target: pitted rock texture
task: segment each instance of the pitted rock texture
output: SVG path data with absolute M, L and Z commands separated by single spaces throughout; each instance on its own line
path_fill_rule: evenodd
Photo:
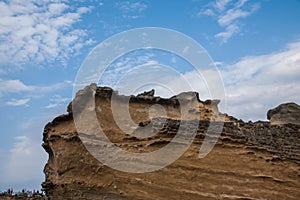
M 300 125 L 300 106 L 295 103 L 284 103 L 286 104 L 282 104 L 275 108 L 268 111 L 267 116 L 268 119 L 270 120 L 271 124 L 287 124 L 291 123 L 292 124 L 296 124 Z
M 295 124 L 272 125 L 268 122 L 253 122 L 246 123 L 225 114 L 219 113 L 217 106 L 218 101 L 200 101 L 197 93 L 186 92 L 169 99 L 160 98 L 146 92 L 141 95 L 130 97 L 129 104 L 130 117 L 138 125 L 133 134 L 125 134 L 114 121 L 111 109 L 111 97 L 116 94 L 118 103 L 121 107 L 127 101 L 125 96 L 121 95 L 109 88 L 91 85 L 80 91 L 68 108 L 68 114 L 59 116 L 45 126 L 43 146 L 49 155 L 49 159 L 44 170 L 47 179 L 42 185 L 48 199 L 118 199 L 127 200 L 144 199 L 148 200 L 157 199 L 181 199 L 185 200 L 214 199 L 300 199 L 300 138 L 299 140 L 300 126 Z M 175 136 L 180 126 L 184 132 L 189 132 L 191 124 L 197 126 L 197 132 L 192 144 L 180 158 L 170 165 L 154 172 L 137 174 L 118 171 L 104 165 L 92 156 L 84 145 L 74 123 L 73 113 L 75 106 L 83 115 L 86 109 L 90 110 L 90 97 L 95 103 L 94 110 L 104 133 L 116 145 L 126 151 L 140 153 L 155 151 L 168 144 Z M 222 132 L 214 148 L 206 157 L 199 159 L 199 150 L 205 136 L 213 138 L 218 136 L 207 132 L 212 122 L 216 125 L 223 125 Z M 192 101 L 196 101 L 199 109 L 189 111 L 190 115 L 184 122 L 180 117 L 180 107 Z M 158 103 L 165 108 L 167 116 L 151 118 L 148 113 L 152 106 Z M 157 133 L 148 137 L 146 127 Z M 87 112 L 83 120 L 90 121 L 92 116 Z M 92 131 L 94 127 L 85 127 L 87 131 Z

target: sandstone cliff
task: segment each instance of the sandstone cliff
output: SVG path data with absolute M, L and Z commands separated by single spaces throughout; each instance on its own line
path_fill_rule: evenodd
M 146 92 L 140 95 L 127 97 L 121 95 L 109 88 L 91 85 L 80 91 L 68 108 L 68 114 L 59 116 L 45 126 L 43 147 L 50 156 L 44 170 L 47 179 L 42 185 L 48 199 L 122 199 L 126 200 L 143 199 L 186 199 L 190 200 L 209 199 L 299 199 L 300 195 L 300 125 L 296 123 L 280 123 L 280 126 L 261 121 L 253 123 L 247 123 L 219 112 L 217 107 L 218 101 L 201 101 L 196 93 L 191 92 L 183 93 L 169 99 L 154 97 L 154 91 Z M 73 113 L 74 109 L 82 114 L 81 117 L 84 122 L 91 122 L 93 115 L 88 112 L 95 112 L 98 121 L 104 133 L 115 145 L 124 150 L 137 153 L 153 152 L 167 145 L 175 136 L 182 125 L 184 134 L 190 132 L 189 122 L 193 121 L 197 126 L 195 138 L 185 153 L 171 165 L 155 171 L 146 173 L 132 173 L 119 171 L 102 164 L 86 149 L 99 148 L 100 143 L 95 145 L 97 130 L 93 125 L 83 127 L 81 131 L 77 130 L 74 122 Z M 127 101 L 130 117 L 137 126 L 133 128 L 137 135 L 125 134 L 114 120 L 111 100 L 113 95 L 117 98 L 118 111 L 121 112 Z M 223 123 L 222 132 L 214 148 L 206 157 L 199 159 L 199 150 L 208 132 L 211 121 L 217 123 Z M 156 116 L 161 113 L 148 114 L 152 107 L 157 104 L 164 108 L 166 116 L 162 119 Z M 189 109 L 186 119 L 182 122 L 183 111 L 181 107 L 187 106 L 196 101 L 196 109 Z M 143 127 L 149 126 L 158 132 L 148 137 L 148 131 L 138 131 Z M 131 123 L 127 117 L 121 113 L 119 120 L 122 124 Z M 267 117 L 274 117 L 274 112 L 269 112 Z M 284 119 L 284 115 L 281 115 L 280 119 Z M 131 131 L 133 127 L 126 127 Z M 87 147 L 83 143 L 92 145 Z M 148 161 L 147 166 L 153 164 Z

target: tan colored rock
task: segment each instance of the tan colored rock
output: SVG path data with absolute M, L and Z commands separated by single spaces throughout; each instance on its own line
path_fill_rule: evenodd
M 184 93 L 179 95 L 183 100 L 179 107 L 177 97 L 166 99 L 150 95 L 131 96 L 129 110 L 130 116 L 137 125 L 137 134 L 140 129 L 149 125 L 158 130 L 157 134 L 146 138 L 141 138 L 124 133 L 115 122 L 111 106 L 111 94 L 117 95 L 116 100 L 121 109 L 127 97 L 118 94 L 109 88 L 98 87 L 94 84 L 77 93 L 73 106 L 68 106 L 68 114 L 57 117 L 51 123 L 47 124 L 44 131 L 43 146 L 49 155 L 49 159 L 44 170 L 46 177 L 43 188 L 47 195 L 48 199 L 115 199 L 130 200 L 141 199 L 145 200 L 162 199 L 198 200 L 203 199 L 299 199 L 300 193 L 299 171 L 300 167 L 300 145 L 299 134 L 300 126 L 292 124 L 271 127 L 269 122 L 245 123 L 234 118 L 221 113 L 217 109 L 217 101 L 200 101 L 197 93 Z M 79 109 L 82 114 L 83 123 L 93 121 L 91 113 L 94 110 L 104 133 L 117 146 L 128 152 L 142 153 L 153 152 L 168 144 L 177 133 L 179 126 L 183 126 L 184 131 L 189 132 L 189 122 L 197 122 L 197 133 L 192 144 L 182 156 L 169 166 L 149 173 L 132 173 L 117 171 L 103 164 L 93 157 L 84 144 L 75 126 L 73 115 L 74 108 Z M 216 122 L 219 118 L 225 120 L 224 127 L 215 147 L 205 158 L 199 160 L 199 150 L 207 133 L 210 121 Z M 164 106 L 167 117 L 163 120 L 149 116 L 149 109 L 156 104 Z M 196 102 L 200 109 L 189 110 L 188 120 L 181 124 L 180 106 L 187 106 L 192 102 Z M 92 133 L 97 136 L 96 127 L 87 125 L 82 128 L 88 133 Z M 119 120 L 126 123 L 127 118 L 121 116 Z M 92 110 L 93 102 L 90 97 L 94 97 L 95 106 Z M 147 130 L 142 133 L 148 135 Z

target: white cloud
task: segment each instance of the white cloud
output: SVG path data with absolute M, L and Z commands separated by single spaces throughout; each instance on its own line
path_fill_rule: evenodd
M 133 52 L 133 55 L 129 56 L 122 57 L 114 62 L 113 64 L 106 69 L 99 82 L 99 84 L 113 87 L 116 84 L 122 79 L 126 78 L 129 72 L 135 69 L 143 66 L 156 65 L 158 62 L 152 58 L 153 54 L 140 55 L 137 51 L 135 55 Z M 96 78 L 94 78 L 88 77 L 86 81 L 91 82 L 89 81 Z
M 18 134 L 18 136 L 13 137 L 14 141 L 12 146 L 7 149 L 0 148 L 0 191 L 12 187 L 16 191 L 26 188 L 30 190 L 37 189 L 41 189 L 41 183 L 45 180 L 45 176 L 43 172 L 43 169 L 47 161 L 48 155 L 42 147 L 42 131 L 46 123 L 52 120 L 56 116 L 60 115 L 61 113 L 65 111 L 65 108 L 58 110 L 49 110 L 46 114 L 42 114 L 37 116 L 32 116 L 32 118 L 24 118 L 21 123 L 17 124 L 16 125 L 21 133 Z M 0 134 L 2 138 L 12 134 L 11 133 L 2 131 Z
M 56 107 L 64 105 L 70 101 L 71 101 L 71 98 L 62 97 L 59 95 L 55 95 L 50 99 L 50 103 L 46 106 L 44 107 L 49 109 L 53 108 L 57 108 Z
M 121 1 L 123 2 L 119 2 L 115 3 L 115 6 L 120 9 L 122 13 L 122 17 L 125 18 L 134 19 L 139 18 L 141 17 L 141 13 L 147 9 L 148 7 L 149 6 L 145 3 L 136 1 L 137 2 L 127 1 Z
M 0 96 L 4 93 L 15 93 L 25 91 L 29 91 L 33 90 L 33 86 L 29 86 L 25 85 L 22 81 L 18 80 L 4 80 L 0 79 Z
M 31 62 L 39 63 L 50 62 L 57 60 L 64 62 L 75 52 L 78 52 L 82 46 L 87 45 L 85 41 L 86 31 L 81 29 L 74 28 L 74 25 L 81 20 L 83 14 L 88 12 L 93 8 L 87 7 L 73 8 L 71 2 L 66 1 L 60 2 L 62 1 L 47 0 L 43 1 L 37 0 L 31 0 L 25 1 L 14 0 L 10 1 L 0 2 L 0 19 L 0 64 L 5 65 L 9 64 L 15 66 L 21 66 L 26 63 Z
M 230 3 L 231 0 L 218 0 L 215 2 L 215 6 L 214 4 L 215 8 L 216 8 L 220 11 L 223 11 L 226 7 L 228 3 Z
M 287 45 L 287 46 L 280 51 L 258 56 L 249 56 L 242 58 L 237 62 L 229 65 L 223 62 L 218 62 L 214 63 L 218 67 L 223 79 L 227 100 L 227 110 L 228 114 L 247 120 L 251 120 L 266 119 L 267 110 L 285 102 L 293 101 L 299 104 L 300 96 L 300 40 Z M 155 60 L 156 56 L 142 56 L 136 54 L 116 60 L 112 68 L 108 68 L 106 72 L 104 73 L 100 84 L 107 85 L 119 90 L 123 94 L 130 94 L 140 92 L 140 90 L 156 89 L 156 94 L 165 97 L 189 90 L 199 91 L 201 99 L 216 98 L 211 96 L 206 85 L 205 78 L 194 71 L 176 73 L 160 65 L 159 59 Z M 207 70 L 202 73 L 213 78 L 212 84 L 216 79 L 212 75 L 217 74 L 212 70 Z
M 51 101 L 59 103 L 64 103 L 71 100 L 70 99 L 70 98 L 61 97 L 60 95 L 54 95 L 53 98 L 50 99 Z
M 50 94 L 72 86 L 72 81 L 65 81 L 46 86 L 40 85 L 27 85 L 19 80 L 0 80 L 0 104 L 5 106 L 28 106 L 29 101 L 32 100 L 37 99 Z M 65 105 L 70 98 L 61 97 L 55 94 L 50 100 L 50 102 L 47 108 L 53 108 L 59 106 Z
M 127 1 L 123 2 L 117 2 L 116 5 L 118 7 L 122 10 L 126 12 L 133 12 L 133 11 L 137 12 L 141 12 L 145 10 L 146 8 L 147 10 L 148 5 L 142 2 L 136 2 Z
M 215 12 L 211 9 L 205 9 L 207 10 L 203 10 L 198 13 L 200 15 L 214 16 L 215 16 Z
M 204 9 L 199 12 L 200 15 L 213 16 L 213 17 L 217 16 L 217 21 L 219 25 L 226 30 L 216 34 L 215 37 L 221 39 L 222 42 L 225 43 L 233 36 L 241 31 L 241 25 L 240 20 L 249 16 L 259 9 L 260 5 L 256 3 L 257 4 L 250 4 L 250 1 L 246 0 L 239 0 L 238 2 L 234 2 L 230 0 L 217 0 L 214 4 L 209 4 L 209 8 Z
M 6 105 L 13 106 L 28 106 L 28 102 L 30 101 L 30 98 L 25 98 L 27 99 L 11 99 L 10 101 L 6 102 Z
M 61 89 L 72 85 L 72 81 L 68 80 L 65 80 L 65 81 L 52 84 L 47 86 L 40 85 L 30 86 L 35 89 L 33 90 L 36 91 L 38 93 L 45 93 L 54 91 L 59 90 Z
M 225 31 L 223 32 L 221 32 L 215 35 L 216 38 L 220 38 L 225 44 L 227 42 L 229 38 L 231 38 L 234 34 L 238 33 L 240 29 L 239 28 L 236 24 L 229 24 L 231 25 L 227 26 Z
M 15 140 L 14 145 L 8 152 L 4 151 L 6 156 L 0 159 L 6 159 L 1 161 L 1 178 L 0 182 L 1 186 L 1 189 L 7 189 L 4 187 L 14 187 L 15 190 L 22 190 L 26 184 L 26 189 L 35 189 L 39 188 L 43 177 L 42 172 L 42 167 L 45 163 L 45 153 L 43 153 L 40 142 L 39 140 L 31 138 L 25 135 L 14 137 Z
M 244 120 L 266 120 L 266 114 L 269 109 L 273 108 L 282 103 L 289 102 L 295 102 L 300 104 L 300 40 L 287 45 L 287 47 L 280 51 L 258 56 L 249 56 L 242 58 L 237 62 L 231 65 L 225 63 L 217 62 L 216 65 L 223 65 L 219 68 L 224 84 L 227 103 L 227 108 L 226 112 L 231 115 Z M 190 90 L 198 91 L 202 100 L 211 99 L 211 97 L 205 82 L 205 77 L 213 78 L 216 73 L 212 70 L 205 71 L 206 76 L 202 77 L 196 71 L 192 71 L 185 73 L 180 76 L 176 76 L 169 74 L 172 76 L 165 75 L 165 84 L 174 89 L 175 94 L 185 91 Z M 158 95 L 170 96 L 170 94 L 158 88 L 156 90 Z M 187 81 L 189 85 L 184 84 Z
M 49 86 L 33 85 L 27 85 L 21 81 L 17 79 L 15 80 L 4 80 L 0 79 L 0 97 L 5 94 L 14 93 L 24 92 L 35 93 L 43 93 L 58 90 L 62 88 L 72 84 L 72 82 L 68 80 L 50 85 Z
M 223 26 L 227 27 L 226 26 L 230 25 L 236 20 L 241 19 L 239 18 L 244 18 L 250 15 L 255 12 L 258 8 L 258 6 L 256 5 L 252 7 L 251 10 L 243 10 L 238 8 L 236 8 L 240 6 L 236 6 L 235 8 L 227 10 L 227 12 L 225 14 L 220 16 L 218 20 L 219 25 Z
M 46 106 L 44 107 L 50 109 L 52 108 L 55 108 L 60 105 L 57 104 L 55 103 L 51 103 Z
M 69 9 L 69 6 L 64 3 L 54 3 L 50 4 L 48 8 L 49 8 L 49 12 L 55 15 L 59 15 L 64 12 L 68 7 Z
M 266 120 L 266 114 L 268 110 L 282 103 L 289 102 L 293 102 L 300 103 L 300 40 L 287 45 L 287 47 L 280 51 L 258 56 L 249 56 L 242 58 L 237 62 L 231 65 L 220 62 L 214 64 L 223 66 L 219 68 L 223 80 L 226 94 L 227 104 L 227 113 L 238 118 L 245 120 Z M 174 93 L 177 93 L 190 90 L 198 91 L 202 100 L 211 99 L 208 89 L 205 82 L 205 77 L 213 78 L 212 75 L 216 74 L 213 70 L 204 72 L 207 76 L 202 77 L 197 72 L 193 71 L 185 73 L 180 76 L 174 76 L 168 77 L 166 74 L 165 85 L 171 85 L 170 88 L 174 88 Z M 159 95 L 170 96 L 169 94 L 160 89 L 156 90 Z M 189 85 L 184 84 L 187 80 Z
M 214 64 L 223 66 L 219 68 L 224 84 L 225 92 L 227 100 L 227 110 L 222 110 L 222 112 L 226 112 L 231 115 L 244 120 L 265 120 L 267 111 L 272 108 L 284 102 L 293 102 L 300 103 L 300 40 L 287 45 L 287 47 L 280 51 L 258 56 L 249 56 L 242 58 L 237 62 L 231 65 L 219 61 Z M 184 73 L 176 73 L 163 67 L 156 69 L 155 64 L 139 69 L 132 70 L 125 74 L 126 79 L 115 76 L 112 80 L 121 80 L 118 90 L 126 94 L 132 94 L 132 91 L 138 92 L 155 88 L 157 95 L 168 97 L 181 92 L 193 90 L 198 91 L 202 100 L 214 98 L 218 96 L 212 97 L 208 89 L 215 89 L 214 84 L 207 87 L 205 78 L 210 77 L 212 83 L 217 81 L 216 77 L 217 73 L 213 69 L 202 71 L 202 76 L 195 71 L 191 71 Z M 135 91 L 135 87 L 138 88 L 137 86 L 144 86 Z M 114 74 L 113 68 L 110 74 Z M 224 88 L 215 88 L 219 90 Z
M 300 104 L 300 81 L 299 77 L 300 73 L 300 42 L 298 41 L 287 45 L 287 48 L 279 52 L 276 52 L 269 54 L 257 56 L 249 56 L 241 59 L 236 63 L 232 65 L 227 65 L 222 72 L 226 88 L 228 100 L 228 112 L 233 115 L 245 119 L 250 119 L 254 120 L 261 119 L 265 119 L 267 110 L 281 103 L 293 101 Z
M 110 3 L 104 2 L 106 3 L 100 2 L 99 1 L 98 6 L 109 6 L 109 4 L 111 4 L 114 14 L 113 16 L 104 12 L 101 13 L 102 19 L 98 20 L 98 22 L 102 26 L 105 35 L 110 37 L 110 36 L 131 28 L 133 28 L 131 23 L 127 23 L 130 21 L 138 19 L 144 17 L 144 12 L 148 9 L 149 5 L 149 2 L 134 0 L 136 1 L 121 1 L 117 0 L 119 1 L 111 1 Z

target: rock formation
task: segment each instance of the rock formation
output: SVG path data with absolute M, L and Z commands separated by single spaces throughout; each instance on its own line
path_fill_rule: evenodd
M 153 88 L 152 90 L 143 92 L 143 93 L 137 95 L 138 97 L 143 96 L 152 96 L 153 97 L 155 93 L 155 91 Z
M 267 116 L 267 117 L 270 121 L 271 124 L 287 124 L 289 123 L 296 124 L 300 125 L 300 106 L 294 103 L 284 103 L 286 104 L 282 104 L 275 108 L 268 111 Z
M 43 146 L 49 155 L 49 159 L 44 170 L 47 179 L 42 185 L 48 199 L 99 199 L 130 200 L 141 199 L 145 200 L 160 199 L 186 199 L 190 200 L 213 199 L 299 199 L 300 195 L 300 136 L 300 125 L 296 123 L 283 123 L 279 126 L 260 121 L 247 123 L 225 114 L 220 113 L 217 106 L 218 100 L 201 101 L 197 93 L 191 92 L 183 93 L 167 99 L 154 96 L 154 91 L 136 96 L 124 96 L 106 87 L 98 87 L 93 84 L 78 92 L 72 103 L 68 107 L 67 114 L 59 116 L 45 126 L 43 137 Z M 196 135 L 191 145 L 183 155 L 172 164 L 156 171 L 145 173 L 132 173 L 115 170 L 99 162 L 87 149 L 99 149 L 101 144 L 97 143 L 97 129 L 95 125 L 85 126 L 78 132 L 73 115 L 75 111 L 80 114 L 81 119 L 88 124 L 96 116 L 102 131 L 116 146 L 126 151 L 138 153 L 153 152 L 169 144 L 176 136 L 179 129 L 185 134 L 189 133 L 191 125 L 196 125 Z M 221 134 L 214 148 L 206 157 L 199 159 L 199 150 L 206 137 L 215 137 L 208 132 L 211 123 L 222 124 Z M 268 118 L 272 120 L 277 114 L 282 112 L 282 108 L 274 111 L 268 111 Z M 112 99 L 114 99 L 119 123 L 115 119 Z M 131 122 L 122 108 L 128 106 Z M 131 123 L 137 126 L 119 128 L 120 124 L 129 124 Z M 152 109 L 157 104 L 164 108 L 164 112 L 160 113 L 161 109 Z M 279 119 L 283 122 L 284 116 L 280 115 Z M 131 130 L 135 134 L 126 134 Z M 154 164 L 149 161 L 145 163 L 149 165 Z M 165 114 L 160 118 L 159 114 Z M 156 130 L 154 134 L 150 130 Z M 149 128 L 149 132 L 145 128 Z

